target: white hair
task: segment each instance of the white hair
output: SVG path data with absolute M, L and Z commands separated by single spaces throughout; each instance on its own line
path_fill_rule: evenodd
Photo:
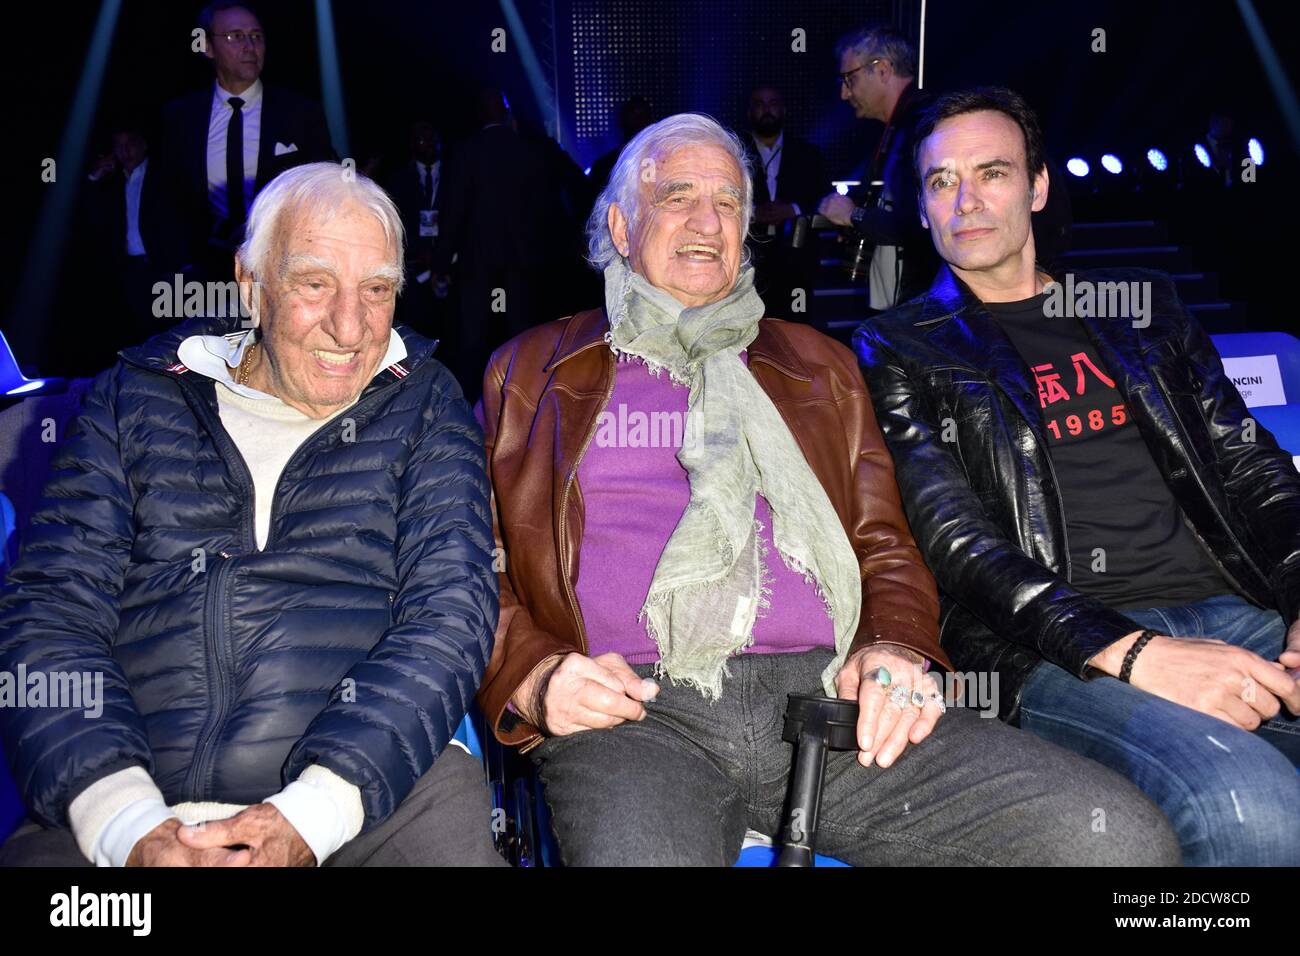
M 588 262 L 601 272 L 619 256 L 608 227 L 608 210 L 615 202 L 628 220 L 629 232 L 633 232 L 640 223 L 642 197 L 640 189 L 642 164 L 647 159 L 662 161 L 683 147 L 709 145 L 720 147 L 731 155 L 740 170 L 743 185 L 742 232 L 742 264 L 749 262 L 749 251 L 744 242 L 753 208 L 753 186 L 750 175 L 750 161 L 746 150 L 738 136 L 707 115 L 696 113 L 681 113 L 666 118 L 642 130 L 622 150 L 611 172 L 608 183 L 598 197 L 587 224 Z
M 404 229 L 398 209 L 385 191 L 370 179 L 339 163 L 318 162 L 293 167 L 273 179 L 257 196 L 249 213 L 244 240 L 237 253 L 241 265 L 260 284 L 279 277 L 283 272 L 284 261 L 273 261 L 281 231 L 292 224 L 292 217 L 300 215 L 330 217 L 346 204 L 355 203 L 370 211 L 380 223 L 387 241 L 396 248 L 392 271 L 399 294 L 404 283 Z

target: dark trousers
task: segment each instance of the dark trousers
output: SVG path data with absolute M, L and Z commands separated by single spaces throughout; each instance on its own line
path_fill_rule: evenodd
M 349 842 L 325 861 L 324 866 L 509 866 L 495 850 L 491 838 L 491 809 L 482 763 L 455 745 L 449 745 L 387 820 Z M 28 820 L 0 848 L 0 866 L 90 866 L 68 829 L 48 829 Z
M 1178 844 L 1160 811 L 1117 773 L 970 709 L 950 708 L 927 739 L 907 749 L 890 768 L 861 767 L 855 751 L 830 753 L 818 822 L 817 850 L 854 865 L 1175 865 L 1179 860 Z M 710 705 L 697 690 L 664 681 L 644 720 L 545 740 L 531 753 L 543 783 L 563 861 L 568 865 L 730 865 L 737 859 L 747 828 L 775 836 L 780 830 L 793 749 L 781 740 L 787 693 L 820 693 L 820 673 L 833 656 L 828 649 L 791 654 L 745 655 L 731 659 L 721 698 Z M 642 676 L 652 676 L 653 664 L 633 668 Z

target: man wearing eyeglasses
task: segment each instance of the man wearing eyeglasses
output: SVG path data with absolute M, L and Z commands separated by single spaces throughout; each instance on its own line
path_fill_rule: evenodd
M 876 310 L 888 308 L 926 290 L 939 264 L 926 231 L 921 227 L 911 162 L 912 136 L 916 118 L 929 97 L 916 88 L 916 49 L 906 37 L 888 26 L 861 28 L 842 37 L 837 43 L 840 97 L 851 105 L 857 118 L 877 120 L 886 124 L 861 188 L 851 196 L 833 193 L 823 198 L 818 211 L 839 226 L 850 227 L 875 246 L 869 276 L 869 305 Z M 883 186 L 872 191 L 870 182 L 883 182 Z
M 267 40 L 261 20 L 249 3 L 216 0 L 199 11 L 196 45 L 211 62 L 215 73 L 213 87 L 196 90 L 168 104 L 163 111 L 162 161 L 171 201 L 166 205 L 180 218 L 187 241 L 171 265 L 178 270 L 192 268 L 206 280 L 230 281 L 234 250 L 242 240 L 247 212 L 257 192 L 282 171 L 304 163 L 336 159 L 321 106 L 285 88 L 264 85 L 260 78 L 265 61 Z

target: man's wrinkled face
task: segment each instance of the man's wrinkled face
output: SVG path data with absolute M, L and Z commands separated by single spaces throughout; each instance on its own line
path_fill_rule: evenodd
M 751 130 L 762 136 L 773 136 L 780 132 L 783 127 L 785 112 L 784 104 L 780 92 L 771 88 L 759 88 L 752 93 L 748 111 L 748 118 Z
M 985 110 L 943 119 L 923 142 L 919 160 L 923 223 L 930 229 L 938 254 L 956 269 L 969 271 L 992 270 L 1024 251 L 1031 235 L 1031 213 L 1044 207 L 1048 183 L 1045 169 L 1031 182 L 1027 173 L 1024 136 L 1017 122 L 999 111 Z
M 400 268 L 396 263 L 397 252 L 374 214 L 360 205 L 348 203 L 331 215 L 304 216 L 289 224 L 282 234 L 282 274 L 264 293 L 265 312 L 261 320 L 269 390 L 284 401 L 314 417 L 322 417 L 355 399 L 375 374 L 389 344 Z
M 642 169 L 640 220 L 629 225 L 616 203 L 611 206 L 609 223 L 616 247 L 630 259 L 631 268 L 656 287 L 668 292 L 689 308 L 719 300 L 729 294 L 737 279 L 746 226 L 744 218 L 744 184 L 740 167 L 728 151 L 717 145 L 686 146 Z
M 213 17 L 211 34 L 208 39 L 206 55 L 214 60 L 219 77 L 236 78 L 243 82 L 250 84 L 258 79 L 263 68 L 265 53 L 265 41 L 262 27 L 256 16 L 242 8 L 234 7 L 217 11 Z M 245 37 L 244 41 L 230 44 L 224 36 L 231 33 L 242 33 Z M 262 37 L 261 42 L 255 42 L 254 37 Z

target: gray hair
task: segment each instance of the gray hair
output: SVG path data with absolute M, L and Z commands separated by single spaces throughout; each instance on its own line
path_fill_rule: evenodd
M 400 293 L 404 284 L 404 229 L 398 209 L 386 192 L 370 179 L 339 163 L 317 162 L 294 167 L 277 176 L 257 196 L 248 215 L 245 237 L 237 252 L 240 263 L 259 283 L 280 275 L 282 262 L 273 262 L 280 231 L 289 224 L 288 216 L 323 214 L 327 219 L 344 205 L 353 202 L 367 209 L 378 219 L 387 241 L 395 246 L 396 292 Z
M 835 46 L 835 56 L 841 59 L 845 52 L 854 51 L 865 61 L 878 57 L 888 60 L 897 75 L 906 78 L 915 77 L 917 56 L 915 46 L 904 34 L 889 26 L 861 27 L 839 38 Z
M 587 223 L 588 261 L 597 271 L 602 271 L 619 257 L 608 228 L 608 210 L 616 202 L 628 221 L 630 233 L 639 225 L 642 213 L 640 184 L 642 164 L 646 159 L 665 158 L 684 147 L 707 145 L 717 146 L 728 152 L 737 163 L 743 184 L 742 228 L 747 232 L 753 208 L 753 184 L 750 176 L 751 166 L 747 151 L 738 136 L 707 115 L 696 113 L 681 113 L 666 118 L 643 129 L 622 150 L 611 172 L 608 183 L 598 197 Z M 742 253 L 742 265 L 748 263 L 750 254 L 746 244 Z

